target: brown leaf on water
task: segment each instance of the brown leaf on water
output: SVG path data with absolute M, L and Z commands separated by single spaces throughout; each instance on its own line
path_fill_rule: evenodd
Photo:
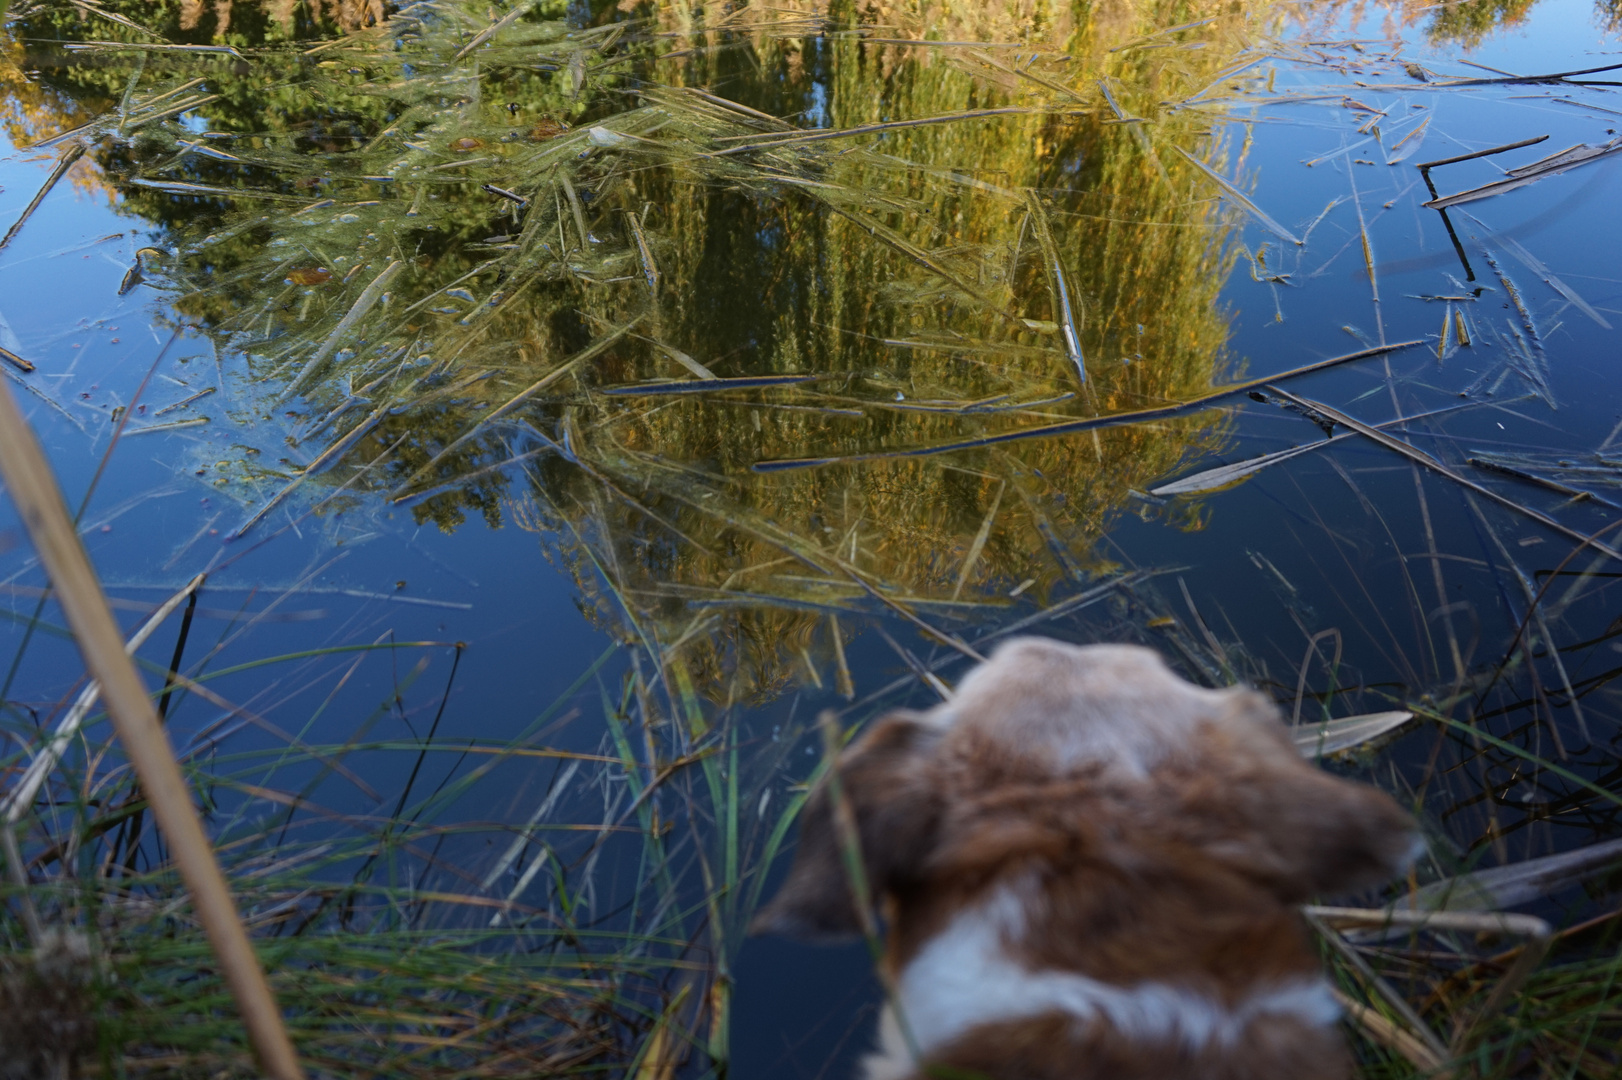
M 546 141 L 570 131 L 570 125 L 565 122 L 546 115 L 539 119 L 529 130 L 526 137 L 531 141 Z

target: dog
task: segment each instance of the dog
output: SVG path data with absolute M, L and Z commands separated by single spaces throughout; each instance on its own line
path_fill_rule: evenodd
M 1336 1003 L 1297 906 L 1307 899 L 1375 886 L 1402 871 L 1424 850 L 1413 819 L 1379 790 L 1331 776 L 1302 760 L 1272 703 L 1253 690 L 1199 688 L 1172 673 L 1154 651 L 1132 645 L 1077 646 L 1027 637 L 1010 641 L 964 678 L 951 699 L 925 712 L 898 711 L 883 716 L 837 759 L 837 791 L 821 783 L 803 807 L 799 845 L 785 883 L 751 928 L 809 939 L 838 939 L 875 926 L 874 912 L 861 912 L 845 858 L 855 852 L 887 933 L 881 974 L 891 996 L 880 1020 L 877 1051 L 864 1061 L 865 1080 L 967 1080 L 1342 1080 L 1351 1073 Z

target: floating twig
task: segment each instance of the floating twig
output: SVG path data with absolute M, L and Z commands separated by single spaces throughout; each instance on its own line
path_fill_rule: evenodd
M 648 383 L 606 388 L 601 393 L 618 396 L 645 396 L 702 393 L 728 390 L 757 389 L 799 385 L 825 379 L 829 375 L 817 374 L 786 375 L 724 378 L 716 377 L 693 380 Z
M 315 354 L 295 377 L 280 397 L 284 401 L 297 393 L 311 380 L 342 339 L 355 324 L 368 313 L 381 297 L 390 282 L 406 265 L 405 260 L 395 259 L 364 289 L 351 308 L 329 335 Z
M 4 249 L 20 231 L 46 196 L 74 163 L 87 151 L 84 143 L 76 143 L 65 151 L 41 187 L 19 217 L 0 240 L 0 250 Z
M 137 23 L 125 16 L 105 9 L 97 4 L 91 3 L 86 0 L 69 0 L 81 13 L 88 13 L 154 38 L 161 42 L 164 38 L 159 34 Z
M 144 115 L 124 125 L 124 130 L 132 132 L 148 124 L 189 111 L 219 99 L 219 94 L 206 94 L 190 98 L 159 112 Z
M 233 541 L 242 537 L 264 519 L 269 513 L 283 502 L 307 480 L 321 472 L 351 447 L 386 415 L 393 402 L 387 402 L 374 411 L 319 455 L 293 480 L 283 487 L 241 525 L 226 538 Z
M 1447 1058 L 1435 1054 L 1425 1042 L 1406 1028 L 1393 1022 L 1376 1010 L 1353 999 L 1336 987 L 1330 989 L 1336 1001 L 1346 1013 L 1349 1020 L 1372 1041 L 1397 1053 L 1434 1080 L 1449 1080 L 1453 1073 L 1445 1068 Z
M 234 47 L 214 45 L 183 45 L 105 41 L 68 42 L 64 47 L 69 51 L 147 51 L 229 55 L 246 62 L 249 59 Z
M 159 181 L 133 176 L 123 181 L 129 185 L 175 194 L 218 196 L 232 198 L 251 198 L 284 203 L 299 203 L 300 199 L 277 192 L 250 188 L 235 188 L 176 181 Z
M 1539 259 L 1518 242 L 1508 235 L 1494 235 L 1494 242 L 1502 247 L 1580 311 L 1606 330 L 1612 329 L 1611 324 L 1571 287 L 1558 277 Z M 1460 211 L 1485 231 L 1492 233 L 1491 227 L 1468 213 Z
M 1218 185 L 1226 196 L 1253 216 L 1259 223 L 1279 237 L 1301 247 L 1305 241 L 1299 238 L 1264 212 L 1225 177 L 1188 152 L 1180 147 L 1173 145 L 1174 149 L 1208 176 Z
M 411 486 L 421 477 L 429 472 L 441 461 L 494 421 L 506 415 L 587 360 L 601 353 L 632 331 L 641 320 L 641 316 L 637 316 L 592 343 L 558 365 L 540 379 L 485 415 L 475 424 L 441 450 L 408 477 L 390 493 L 390 500 L 409 495 Z
M 1415 165 L 1418 170 L 1426 171 L 1441 166 L 1463 162 L 1497 154 L 1541 143 L 1549 139 L 1548 134 L 1511 143 Z
M 927 252 L 872 218 L 871 215 L 857 214 L 825 202 L 829 209 L 862 229 L 875 239 L 908 256 L 974 300 L 985 305 L 1009 322 L 1022 326 L 1022 320 L 964 281 Z
M 958 599 L 987 543 L 1007 484 L 1007 480 L 1001 480 L 991 506 L 985 515 L 961 567 L 952 596 L 953 601 Z
M 481 184 L 482 190 L 509 200 L 515 203 L 521 208 L 529 205 L 530 199 L 516 193 L 489 183 Z
M 1045 210 L 1034 191 L 1026 191 L 1026 200 L 1029 218 L 1043 252 L 1048 282 L 1053 301 L 1054 314 L 1058 322 L 1066 353 L 1078 376 L 1078 381 L 1085 386 L 1087 379 L 1086 366 L 1079 339 L 1079 329 L 1074 318 L 1059 249 L 1052 235 L 1051 227 Z
M 1525 76 L 1508 75 L 1497 78 L 1483 78 L 1465 79 L 1433 83 L 1436 88 L 1441 89 L 1468 86 L 1533 84 L 1563 82 L 1575 76 L 1600 73 L 1622 69 L 1622 64 L 1611 64 L 1598 67 L 1543 75 Z
M 985 657 L 966 643 L 932 626 L 900 604 L 886 596 L 879 590 L 866 581 L 864 577 L 848 566 L 840 565 L 847 576 L 871 596 L 913 625 L 930 639 L 945 645 L 978 662 L 983 662 Z
M 1230 385 L 1189 401 L 1161 407 L 1099 416 L 1012 431 L 966 440 L 929 446 L 835 457 L 769 460 L 756 463 L 753 467 L 756 472 L 770 472 L 902 457 L 919 457 L 1040 438 L 1046 438 L 1174 418 L 1200 411 L 1229 398 L 1283 379 L 1291 378 L 1343 364 L 1424 344 L 1420 339 L 1383 345 L 1305 365 L 1277 375 L 1258 378 Z
M 536 0 L 522 0 L 513 9 L 500 19 L 479 33 L 450 58 L 453 63 L 460 61 L 495 35 L 515 22 L 532 8 Z
M 1531 184 L 1545 177 L 1556 175 L 1622 151 L 1622 137 L 1598 146 L 1580 144 L 1538 162 L 1509 171 L 1506 179 L 1422 203 L 1426 208 L 1441 209 L 1502 194 Z
M 641 267 L 651 292 L 657 294 L 660 281 L 660 276 L 644 231 L 638 215 L 632 211 L 626 211 L 626 217 L 638 254 Z
M 1476 934 L 1507 934 L 1529 939 L 1507 972 L 1503 974 L 1472 1023 L 1457 1030 L 1450 1051 L 1451 1055 L 1458 1056 L 1469 1050 L 1479 1037 L 1483 1023 L 1502 1010 L 1547 953 L 1553 937 L 1552 929 L 1546 921 L 1535 916 L 1501 911 L 1477 912 L 1412 910 L 1394 905 L 1383 909 L 1338 908 L 1310 905 L 1302 909 L 1306 915 L 1338 930 L 1357 927 Z
M 1532 519 L 1568 538 L 1592 547 L 1613 559 L 1622 561 L 1622 552 L 1574 529 L 1530 507 L 1525 506 L 1463 476 L 1433 456 L 1380 430 L 1322 403 L 1296 396 L 1270 385 L 1267 390 L 1304 407 L 1313 409 L 1340 423 L 1498 504 Z
M 161 416 L 173 411 L 176 411 L 189 405 L 202 398 L 217 392 L 218 388 L 211 386 L 198 391 L 182 399 L 154 411 L 153 416 Z
M 158 433 L 205 425 L 211 422 L 211 417 L 201 416 L 159 424 L 144 426 L 130 426 L 126 428 L 124 434 L 130 436 L 143 434 Z
M 737 138 L 756 140 L 747 144 L 713 152 L 709 156 L 723 156 L 757 150 L 767 150 L 785 146 L 842 138 L 848 138 L 931 125 L 950 123 L 1008 115 L 1026 115 L 1049 112 L 1050 110 L 1021 107 L 1003 107 L 969 111 L 910 120 L 876 123 L 832 131 L 800 132 L 778 136 L 764 136 L 757 134 L 732 137 L 722 137 L 721 141 Z

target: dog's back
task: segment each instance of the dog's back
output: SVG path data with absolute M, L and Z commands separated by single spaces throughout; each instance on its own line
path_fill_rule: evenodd
M 866 875 L 888 923 L 885 968 L 896 993 L 881 1022 L 879 1051 L 866 1062 L 869 1080 L 923 1077 L 923 1065 L 945 1067 L 939 1074 L 1025 1080 L 1228 1078 L 1235 1080 L 1331 1080 L 1348 1072 L 1334 1002 L 1294 905 L 1313 895 L 1338 893 L 1378 882 L 1402 868 L 1417 850 L 1412 822 L 1386 795 L 1323 773 L 1300 760 L 1269 702 L 1248 690 L 1201 690 L 1176 677 L 1149 650 L 1125 646 L 1075 647 L 1038 639 L 1012 641 L 964 680 L 952 700 L 926 713 L 894 713 L 882 719 L 839 759 L 839 795 L 852 813 Z M 812 937 L 849 935 L 862 924 L 846 872 L 833 798 L 825 784 L 806 806 L 795 866 L 755 928 Z

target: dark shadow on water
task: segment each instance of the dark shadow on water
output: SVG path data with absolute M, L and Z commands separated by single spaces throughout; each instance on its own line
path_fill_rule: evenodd
M 740 989 L 733 1013 L 733 1057 L 729 1071 L 730 1080 L 839 1080 L 856 1075 L 858 1062 L 872 1047 L 882 992 L 873 974 L 866 946 L 858 941 L 842 946 L 811 946 L 774 938 L 752 938 L 744 944 L 733 969 Z

